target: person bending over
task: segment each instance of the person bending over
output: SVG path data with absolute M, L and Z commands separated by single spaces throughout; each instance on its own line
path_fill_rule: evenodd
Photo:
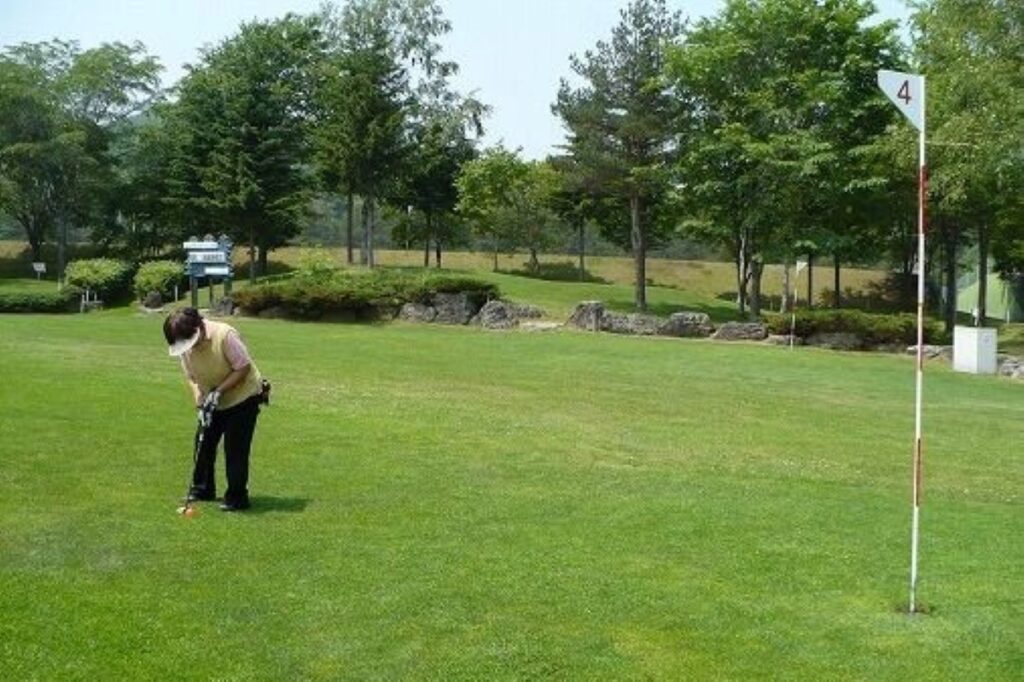
M 216 499 L 215 470 L 216 451 L 222 436 L 224 441 L 227 488 L 220 508 L 224 511 L 236 511 L 249 508 L 248 481 L 251 444 L 265 389 L 261 375 L 237 331 L 227 324 L 203 318 L 195 308 L 185 308 L 168 314 L 163 327 L 170 355 L 179 358 L 196 404 L 206 414 L 205 431 L 196 457 L 189 500 L 212 500 Z

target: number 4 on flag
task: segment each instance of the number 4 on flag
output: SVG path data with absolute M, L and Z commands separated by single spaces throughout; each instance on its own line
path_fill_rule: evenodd
M 885 70 L 879 70 L 877 76 L 878 84 L 885 94 L 918 130 L 922 130 L 924 125 L 923 114 L 923 76 Z

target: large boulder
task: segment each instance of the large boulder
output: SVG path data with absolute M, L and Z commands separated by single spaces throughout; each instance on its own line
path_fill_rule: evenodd
M 665 322 L 656 316 L 638 313 L 622 314 L 605 312 L 600 329 L 613 333 L 637 335 L 658 335 Z
M 788 334 L 769 334 L 765 340 L 766 343 L 772 345 L 781 345 L 785 346 L 794 345 L 803 345 L 804 341 L 803 339 L 797 336 L 792 337 Z
M 1010 356 L 1001 359 L 998 369 L 998 375 L 1014 378 L 1024 378 L 1024 360 Z
M 436 311 L 434 322 L 446 324 L 456 324 L 463 325 L 468 323 L 476 313 L 478 309 L 467 294 L 461 293 L 435 293 L 432 299 L 432 304 Z
M 163 305 L 163 296 L 157 291 L 154 290 L 147 293 L 142 303 L 143 307 L 150 309 L 160 309 Z
M 399 312 L 399 319 L 410 322 L 427 323 L 431 322 L 437 317 L 437 310 L 431 306 L 421 303 L 411 302 L 403 305 Z
M 232 298 L 228 296 L 222 296 L 215 304 L 211 311 L 214 315 L 224 317 L 232 316 L 234 312 L 235 306 Z
M 723 341 L 759 341 L 764 340 L 767 336 L 767 329 L 765 324 L 758 322 L 727 322 L 719 326 L 711 338 Z
M 708 337 L 715 331 L 708 314 L 696 312 L 678 312 L 670 315 L 667 321 L 662 324 L 659 333 L 663 335 L 679 337 Z
M 544 311 L 538 307 L 495 299 L 487 302 L 470 322 L 488 329 L 508 329 L 518 326 L 523 319 L 536 319 L 544 316 Z
M 821 347 L 836 350 L 857 350 L 863 348 L 864 344 L 861 338 L 855 334 L 844 332 L 821 332 L 809 336 L 806 340 L 806 345 Z
M 567 322 L 567 326 L 590 331 L 600 331 L 602 328 L 602 323 L 605 313 L 604 303 L 598 301 L 585 301 L 578 304 Z

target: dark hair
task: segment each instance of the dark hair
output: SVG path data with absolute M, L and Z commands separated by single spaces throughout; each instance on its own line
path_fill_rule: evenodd
M 191 338 L 204 322 L 197 308 L 187 307 L 169 314 L 163 325 L 163 332 L 168 345 L 174 344 L 175 342 Z

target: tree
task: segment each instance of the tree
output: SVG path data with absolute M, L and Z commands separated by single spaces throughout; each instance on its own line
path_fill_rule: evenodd
M 418 236 L 424 245 L 424 267 L 429 266 L 430 244 L 433 239 L 437 267 L 441 267 L 441 253 L 443 244 L 452 242 L 456 236 L 457 218 L 454 213 L 458 200 L 456 180 L 464 164 L 477 156 L 473 142 L 467 138 L 460 121 L 450 121 L 437 117 L 426 121 L 417 127 L 399 201 L 423 215 L 423 225 Z
M 1019 197 L 1024 189 L 1024 77 L 1020 47 L 1024 24 L 1024 6 L 1000 0 L 930 0 L 917 3 L 913 21 L 915 36 L 915 56 L 920 68 L 928 77 L 929 165 L 932 169 L 931 188 L 934 221 L 954 232 L 971 232 L 977 244 L 979 285 L 977 306 L 982 324 L 986 316 L 986 286 L 990 252 L 997 256 L 996 269 L 1010 276 L 1019 271 L 1015 256 L 1022 231 Z
M 0 209 L 10 214 L 24 228 L 34 259 L 40 259 L 42 243 L 55 235 L 59 241 L 58 273 L 62 276 L 65 245 L 70 223 L 96 228 L 116 214 L 119 195 L 112 190 L 110 148 L 119 124 L 149 105 L 158 92 L 159 63 L 139 44 L 114 43 L 83 51 L 75 42 L 54 41 L 46 43 L 27 43 L 7 48 L 0 56 Z
M 858 150 L 883 133 L 893 115 L 874 84 L 877 69 L 891 66 L 899 51 L 892 23 L 866 26 L 874 6 L 862 0 L 838 0 L 821 4 L 812 0 L 730 0 L 717 16 L 699 21 L 669 57 L 669 74 L 688 115 L 679 119 L 688 143 L 677 168 L 691 216 L 686 225 L 697 236 L 729 247 L 737 267 L 737 301 L 741 314 L 749 301 L 753 315 L 759 314 L 760 279 L 766 259 L 793 259 L 799 247 L 811 255 L 820 249 L 831 253 L 837 264 L 855 252 L 868 217 L 865 169 Z
M 459 194 L 457 210 L 474 222 L 477 234 L 491 241 L 494 257 L 493 269 L 498 270 L 497 257 L 499 250 L 525 247 L 530 253 L 529 269 L 533 272 L 539 271 L 538 253 L 550 244 L 557 218 L 551 208 L 553 195 L 558 187 L 558 175 L 550 165 L 540 162 L 527 162 L 520 159 L 517 153 L 499 146 L 483 152 L 480 157 L 465 164 L 456 182 Z
M 174 162 L 174 202 L 195 212 L 215 216 L 226 233 L 250 246 L 250 277 L 255 277 L 258 253 L 259 272 L 265 272 L 268 252 L 298 232 L 300 219 L 311 195 L 312 177 L 308 170 L 307 130 L 310 122 L 314 76 L 323 51 L 318 20 L 290 14 L 276 21 L 243 23 L 239 33 L 204 53 L 201 65 L 191 68 L 180 86 L 174 125 L 181 125 L 180 149 Z
M 613 29 L 610 43 L 601 41 L 581 58 L 571 57 L 572 70 L 585 82 L 583 86 L 574 89 L 563 78 L 553 109 L 562 119 L 568 131 L 566 150 L 605 195 L 616 197 L 629 211 L 629 243 L 635 263 L 635 304 L 638 309 L 646 309 L 646 252 L 658 224 L 654 217 L 657 200 L 665 192 L 668 180 L 667 165 L 674 151 L 673 119 L 676 105 L 663 80 L 664 47 L 680 35 L 681 23 L 677 14 L 669 13 L 663 0 L 634 0 L 620 14 L 620 23 Z M 612 240 L 623 243 L 612 222 L 601 226 Z

